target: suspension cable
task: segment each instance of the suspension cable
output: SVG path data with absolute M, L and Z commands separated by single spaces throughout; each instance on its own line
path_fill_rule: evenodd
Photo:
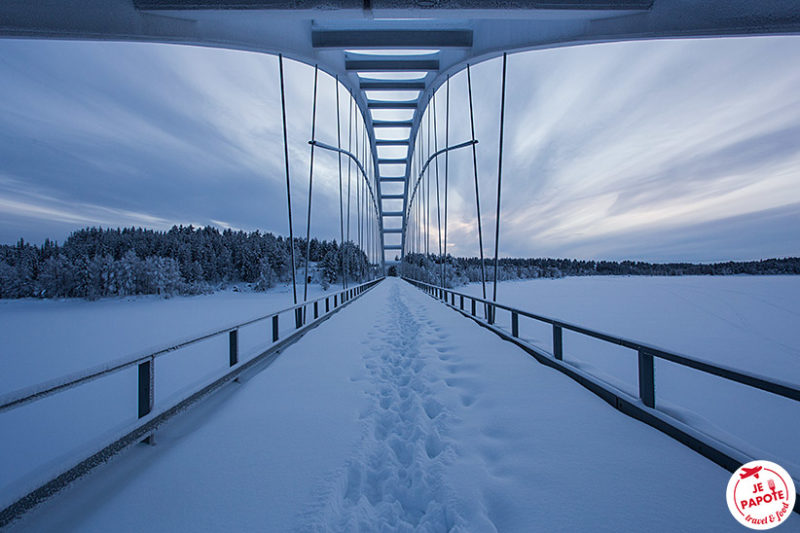
M 441 215 L 440 189 L 439 170 L 439 161 L 436 157 L 435 164 L 436 203 L 437 205 L 437 224 L 439 261 L 441 262 L 442 258 L 442 238 Z M 436 108 L 436 94 L 434 92 L 432 102 L 433 124 L 433 135 L 434 153 L 438 151 L 437 109 Z M 440 286 L 444 288 L 443 279 L 443 269 L 440 280 Z M 443 268 L 443 263 L 441 263 L 442 267 Z
M 430 170 L 427 171 L 426 178 L 426 244 L 425 248 L 426 258 L 430 255 L 430 249 L 429 245 L 430 235 Z M 428 155 L 430 156 L 431 152 L 431 119 L 430 106 L 427 113 L 427 125 L 428 129 L 427 140 Z
M 343 289 L 345 289 L 344 260 L 343 253 L 341 253 L 341 248 L 344 244 L 344 225 L 343 202 L 343 181 L 341 152 L 338 152 L 338 170 L 340 221 L 340 251 L 339 255 Z M 340 108 L 340 89 L 338 75 L 336 77 L 336 98 L 337 120 L 337 146 L 341 151 L 341 131 Z
M 358 247 L 360 250 L 361 246 L 361 180 L 356 180 L 356 232 Z M 358 140 L 356 143 L 356 154 L 360 155 L 358 147 Z M 356 138 L 358 139 L 358 133 Z
M 409 205 L 416 206 L 420 203 L 416 201 L 418 191 L 420 195 L 424 195 L 424 184 L 423 177 L 431 162 L 438 158 L 438 157 L 451 151 L 470 146 L 479 142 L 476 140 L 469 140 L 458 144 L 443 148 L 434 153 L 430 156 L 422 167 L 422 170 L 418 172 L 416 180 L 414 181 L 413 188 L 410 183 L 408 188 L 412 191 L 409 195 L 410 199 Z M 411 214 L 411 207 L 407 208 L 407 213 Z
M 294 243 L 292 217 L 290 180 L 290 173 L 288 149 L 287 121 L 285 99 L 283 61 L 283 57 L 279 53 L 279 66 L 281 97 L 283 136 L 284 148 L 285 171 L 287 192 L 288 217 L 289 227 L 289 237 L 292 278 L 293 298 L 295 306 L 297 303 L 296 274 L 294 250 Z
M 505 52 L 503 56 L 502 81 L 501 98 L 500 123 L 498 158 L 497 200 L 496 211 L 496 224 L 495 239 L 494 262 L 493 299 L 496 302 L 497 293 L 499 245 L 500 220 L 501 198 L 502 161 L 503 151 L 505 102 L 506 88 L 507 55 Z
M 313 173 L 314 163 L 314 152 L 315 144 L 311 144 L 310 153 L 309 190 L 308 199 L 307 222 L 306 251 L 305 266 L 304 277 L 305 275 L 304 292 L 304 302 L 307 301 L 309 275 L 310 241 L 311 216 L 312 200 Z M 318 65 L 315 65 L 314 80 L 313 102 L 312 107 L 312 132 L 311 136 L 313 142 L 315 139 L 316 110 L 317 102 L 318 70 Z
M 447 246 L 448 211 L 448 186 L 449 164 L 449 149 L 445 154 L 445 172 L 444 195 L 444 247 L 443 270 L 443 281 L 446 276 Z M 449 147 L 449 127 L 450 105 L 450 78 L 448 74 L 446 85 L 446 125 L 445 146 Z
M 483 298 L 486 299 L 486 277 L 481 223 L 480 202 L 477 161 L 476 144 L 472 145 L 473 160 L 474 182 L 475 185 L 477 220 L 480 254 L 482 290 Z M 468 97 L 469 101 L 470 120 L 472 140 L 475 140 L 474 114 L 472 92 L 470 65 L 467 64 Z
M 348 158 L 347 187 L 346 218 L 346 242 L 350 242 L 350 212 L 351 190 L 351 169 L 352 161 Z M 353 109 L 354 101 L 352 95 L 349 102 L 348 119 L 348 153 L 352 153 L 352 143 Z M 345 263 L 345 288 L 347 285 L 347 280 L 350 270 L 350 259 L 349 248 L 344 248 L 344 242 L 342 253 Z

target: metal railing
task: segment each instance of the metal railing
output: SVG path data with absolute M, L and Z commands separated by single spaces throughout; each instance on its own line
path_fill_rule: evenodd
M 648 344 L 593 330 L 567 322 L 522 310 L 485 299 L 408 278 L 403 278 L 432 296 L 466 313 L 465 302 L 470 302 L 468 314 L 477 319 L 481 320 L 476 311 L 479 303 L 483 310 L 483 320 L 488 325 L 495 325 L 497 310 L 509 311 L 511 320 L 511 336 L 519 339 L 519 316 L 526 317 L 552 326 L 553 348 L 552 357 L 559 362 L 564 360 L 563 329 L 634 350 L 638 353 L 639 398 L 646 407 L 654 408 L 656 399 L 654 373 L 654 358 L 661 359 L 787 398 L 800 402 L 800 388 L 792 384 L 748 373 L 673 352 Z
M 105 446 L 99 451 L 15 502 L 7 508 L 0 511 L 0 528 L 8 523 L 66 484 L 97 464 L 132 443 L 142 440 L 149 441 L 156 426 L 197 400 L 235 378 L 244 371 L 298 339 L 301 335 L 383 280 L 383 277 L 236 324 L 150 351 L 145 354 L 131 356 L 60 378 L 5 394 L 0 397 L 0 412 L 14 409 L 21 406 L 133 367 L 138 367 L 137 394 L 137 422 L 124 431 L 124 436 Z M 157 413 L 153 413 L 155 384 L 155 360 L 184 348 L 225 335 L 228 336 L 227 350 L 228 366 L 222 376 L 218 376 L 210 383 L 204 382 L 196 384 L 196 390 L 166 406 Z M 239 361 L 239 330 L 243 327 L 265 321 L 272 322 L 265 332 L 270 334 L 271 344 L 247 361 Z M 279 327 L 281 315 L 288 315 L 293 322 L 293 329 L 282 337 Z
M 795 401 L 800 401 L 800 387 L 794 384 L 745 372 L 663 349 L 652 345 L 597 331 L 556 319 L 540 315 L 471 295 L 404 277 L 403 279 L 504 338 L 516 344 L 542 363 L 567 375 L 624 413 L 654 427 L 732 472 L 752 459 L 743 452 L 674 418 L 668 414 L 656 410 L 656 395 L 654 371 L 654 358 L 663 360 Z M 638 357 L 638 400 L 614 386 L 564 361 L 563 330 L 634 350 Z M 519 320 L 521 316 L 552 326 L 553 349 L 552 354 L 519 337 Z M 510 331 L 496 326 L 497 310 L 510 313 Z M 800 513 L 800 499 L 794 507 L 794 512 Z M 479 307 L 483 308 L 479 316 Z

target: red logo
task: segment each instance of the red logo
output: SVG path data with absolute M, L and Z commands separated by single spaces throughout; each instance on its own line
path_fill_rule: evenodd
M 795 502 L 795 487 L 792 479 L 782 467 L 769 461 L 753 461 L 742 466 L 731 476 L 727 489 L 727 501 L 730 512 L 741 524 L 753 529 L 760 530 L 770 529 L 782 523 L 791 515 Z

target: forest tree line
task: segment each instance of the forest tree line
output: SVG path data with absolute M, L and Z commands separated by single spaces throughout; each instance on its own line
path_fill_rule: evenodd
M 498 280 L 508 280 L 547 278 L 559 278 L 567 276 L 612 275 L 674 276 L 689 275 L 734 275 L 738 274 L 763 275 L 800 274 L 800 257 L 789 257 L 740 262 L 733 261 L 707 264 L 687 263 L 652 263 L 640 261 L 604 261 L 540 258 L 506 258 L 498 260 Z M 442 263 L 437 255 L 406 254 L 400 268 L 402 275 L 421 281 L 438 285 L 442 276 Z M 446 286 L 453 287 L 471 282 L 481 281 L 481 264 L 479 258 L 455 258 L 449 255 L 445 259 L 445 274 Z M 494 261 L 486 259 L 485 264 L 486 280 L 492 280 L 494 276 Z
M 0 245 L 0 298 L 40 297 L 45 298 L 78 297 L 92 299 L 108 296 L 123 296 L 141 294 L 195 294 L 208 292 L 230 283 L 246 283 L 256 290 L 265 290 L 276 283 L 291 281 L 291 246 L 288 239 L 268 233 L 221 230 L 213 227 L 174 226 L 168 231 L 134 228 L 116 229 L 86 228 L 72 233 L 62 245 L 49 240 L 38 246 L 20 240 L 16 245 Z M 341 246 L 336 242 L 312 238 L 310 242 L 310 260 L 313 264 L 308 271 L 313 281 L 327 286 L 341 281 L 342 257 L 349 281 L 361 281 L 374 274 L 375 268 L 368 264 L 366 254 L 350 241 Z M 293 243 L 298 282 L 302 281 L 306 246 L 306 239 L 295 238 Z

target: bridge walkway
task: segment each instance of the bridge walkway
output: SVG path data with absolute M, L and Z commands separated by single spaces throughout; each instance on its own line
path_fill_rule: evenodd
M 153 447 L 142 443 L 97 469 L 14 524 L 12 530 L 59 531 L 174 531 L 178 530 L 337 531 L 734 531 L 740 529 L 726 509 L 724 492 L 730 473 L 661 433 L 622 414 L 567 377 L 540 364 L 520 350 L 400 280 L 390 278 L 286 349 L 266 370 L 246 375 L 159 429 Z

